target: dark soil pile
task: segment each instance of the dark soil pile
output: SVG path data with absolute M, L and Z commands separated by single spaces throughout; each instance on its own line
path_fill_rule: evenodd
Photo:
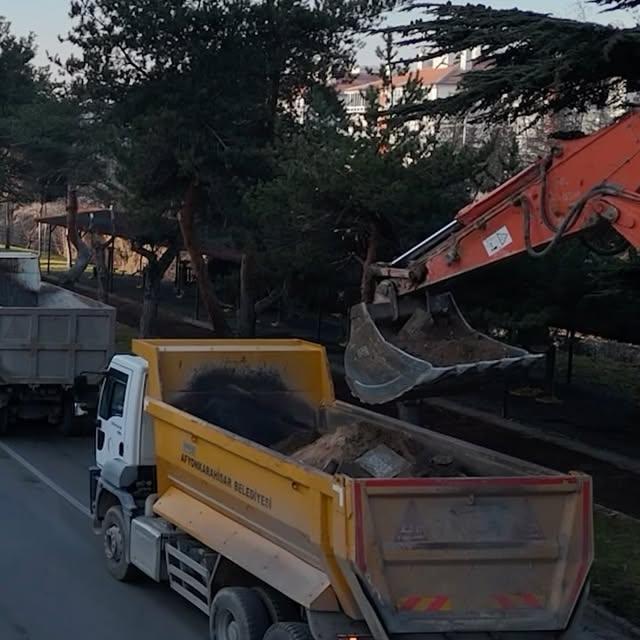
M 469 335 L 463 337 L 439 339 L 429 339 L 425 338 L 408 340 L 408 339 L 397 338 L 394 342 L 399 348 L 436 366 L 449 366 L 457 364 L 464 364 L 487 360 L 496 360 L 509 357 L 509 347 L 494 342 L 480 336 Z
M 199 418 L 280 453 L 309 466 L 331 473 L 343 473 L 352 477 L 366 477 L 370 474 L 357 463 L 358 457 L 383 444 L 408 462 L 405 477 L 442 477 L 466 475 L 453 459 L 447 456 L 435 456 L 426 450 L 423 444 L 404 434 L 359 422 L 344 425 L 327 434 L 319 434 L 315 428 L 316 420 L 314 410 L 289 391 L 276 373 L 266 370 L 245 372 L 229 369 L 217 369 L 200 373 L 191 380 L 187 390 L 180 393 L 171 401 L 172 405 Z
M 390 336 L 391 342 L 401 349 L 436 366 L 449 366 L 487 360 L 495 360 L 507 357 L 510 351 L 508 346 L 493 341 L 471 330 L 459 314 L 452 311 L 444 318 L 436 318 L 423 309 L 417 309 L 394 337 Z
M 278 375 L 270 370 L 256 371 L 240 371 L 233 369 L 216 369 L 199 373 L 191 381 L 187 390 L 179 394 L 171 401 L 172 405 L 210 423 L 264 446 L 271 447 L 293 436 L 311 438 L 316 437 L 313 428 L 315 420 L 313 410 L 288 390 Z

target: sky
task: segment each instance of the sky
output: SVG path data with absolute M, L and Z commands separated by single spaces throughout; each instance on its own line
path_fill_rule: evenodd
M 59 43 L 58 35 L 67 33 L 71 24 L 68 15 L 69 0 L 0 0 L 0 16 L 4 16 L 12 23 L 14 32 L 23 36 L 31 32 L 35 33 L 39 50 L 37 60 L 38 64 L 45 64 L 47 60 L 46 52 L 67 55 L 69 51 L 68 47 Z M 482 0 L 482 3 L 497 8 L 517 8 L 551 13 L 563 17 L 582 19 L 586 18 L 593 21 L 628 24 L 632 21 L 628 14 L 619 12 L 603 14 L 587 2 L 576 0 Z M 377 39 L 370 39 L 360 53 L 359 60 L 362 64 L 376 64 L 375 49 L 379 43 Z M 407 14 L 393 12 L 389 19 L 390 24 L 401 24 L 407 20 Z

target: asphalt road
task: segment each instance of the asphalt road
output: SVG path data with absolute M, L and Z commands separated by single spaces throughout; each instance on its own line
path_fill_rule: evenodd
M 33 437 L 6 439 L 0 445 L 0 640 L 204 640 L 208 637 L 206 616 L 163 586 L 147 582 L 134 585 L 121 584 L 112 579 L 104 567 L 100 539 L 92 534 L 89 517 L 79 507 L 87 503 L 87 466 L 91 459 L 92 443 L 90 439 L 63 440 L 55 436 Z M 5 445 L 37 470 L 37 474 L 11 457 L 1 445 Z M 61 496 L 48 485 L 53 481 L 65 497 Z
M 0 442 L 0 640 L 204 640 L 208 637 L 206 617 L 166 587 L 146 581 L 133 585 L 120 584 L 111 578 L 104 567 L 100 539 L 92 534 L 88 512 L 88 469 L 93 457 L 93 442 L 91 438 L 64 439 L 47 428 L 29 428 L 20 436 L 8 437 Z M 588 617 L 579 640 L 622 640 L 626 636 L 602 621 Z

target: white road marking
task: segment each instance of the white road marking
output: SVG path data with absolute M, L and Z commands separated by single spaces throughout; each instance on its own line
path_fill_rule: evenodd
M 17 462 L 49 488 L 57 494 L 86 517 L 92 519 L 92 515 L 89 509 L 54 481 L 40 471 L 13 449 L 0 440 L 0 449 L 9 455 L 13 460 Z

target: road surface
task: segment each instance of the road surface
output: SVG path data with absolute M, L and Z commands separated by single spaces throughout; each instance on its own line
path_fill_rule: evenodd
M 88 512 L 88 466 L 92 463 L 93 443 L 91 438 L 63 439 L 49 429 L 28 428 L 19 436 L 7 437 L 0 442 L 0 640 L 207 640 L 207 618 L 166 587 L 146 581 L 133 585 L 120 584 L 111 578 L 104 567 L 100 539 L 92 534 Z M 625 636 L 601 621 L 589 618 L 579 640 L 622 640 Z
M 0 445 L 0 639 L 8 640 L 207 640 L 207 618 L 188 603 L 164 587 L 148 582 L 132 585 L 119 584 L 107 574 L 103 561 L 100 539 L 92 534 L 90 519 L 80 508 L 86 506 L 88 489 L 86 468 L 91 458 L 91 441 L 87 439 L 62 440 L 56 436 L 37 441 L 33 438 L 6 439 Z M 6 451 L 6 445 L 20 458 L 20 463 Z

